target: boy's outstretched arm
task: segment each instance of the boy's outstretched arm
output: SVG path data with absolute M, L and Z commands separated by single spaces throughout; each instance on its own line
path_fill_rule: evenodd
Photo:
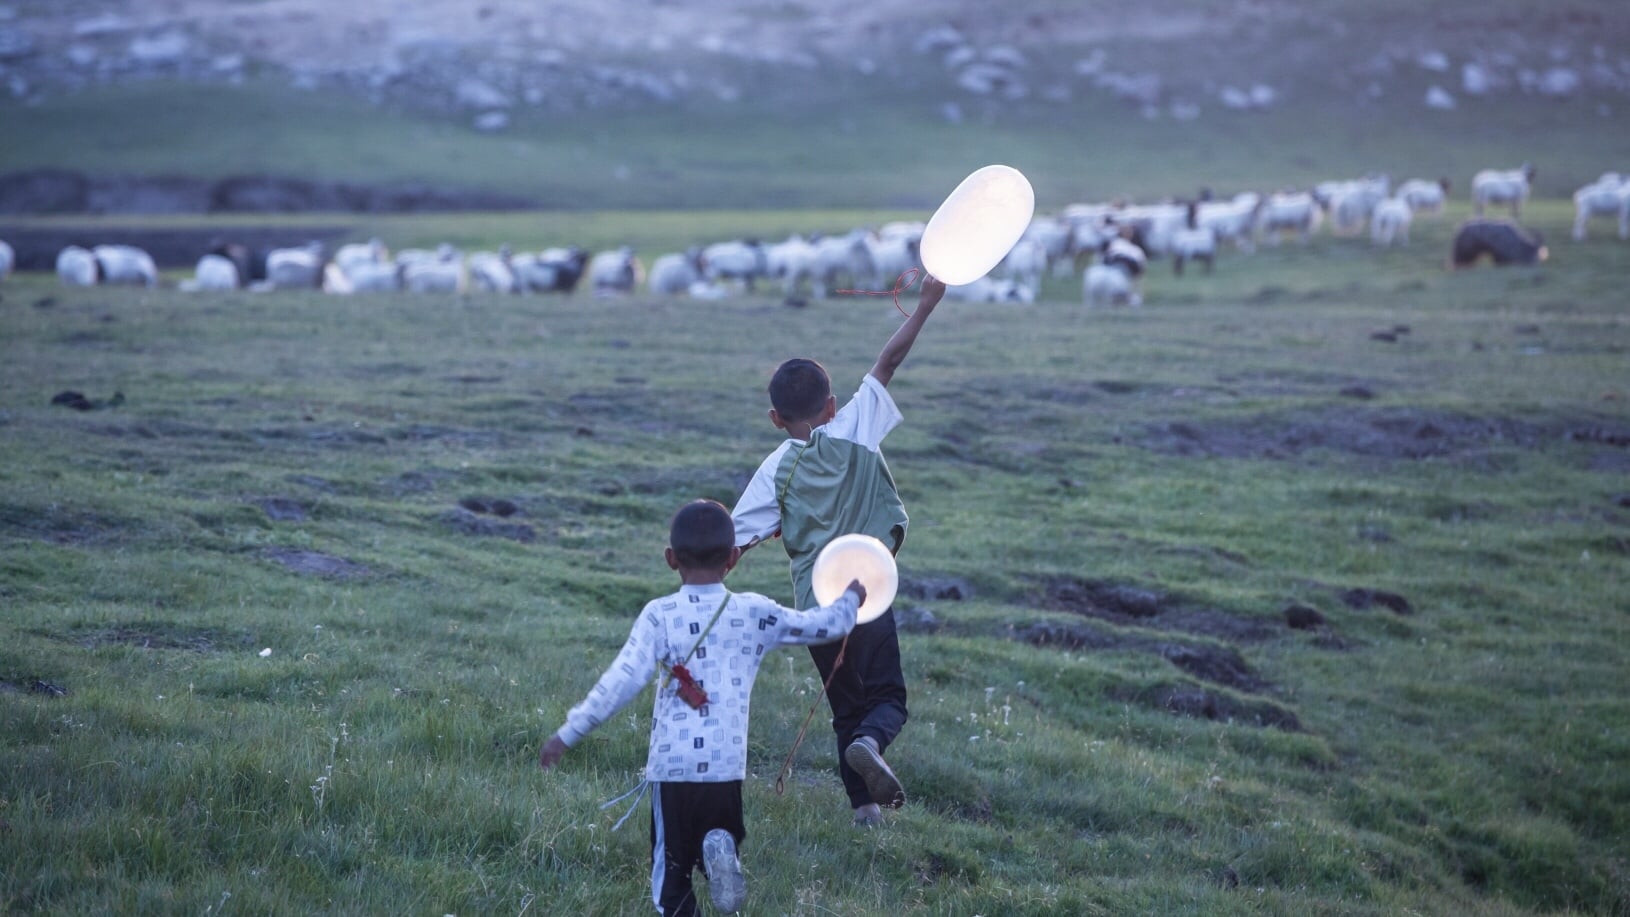
M 880 353 L 870 373 L 879 383 L 886 387 L 912 347 L 921 328 L 943 296 L 946 288 L 944 283 L 933 276 L 925 274 L 923 280 L 917 308 L 888 341 Z

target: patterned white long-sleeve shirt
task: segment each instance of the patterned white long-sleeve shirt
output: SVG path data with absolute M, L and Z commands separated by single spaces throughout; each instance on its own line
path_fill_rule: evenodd
M 677 592 L 646 604 L 620 652 L 582 702 L 571 709 L 557 735 L 569 747 L 617 713 L 656 678 L 659 689 L 655 697 L 646 778 L 654 782 L 723 782 L 745 779 L 748 720 L 752 687 L 765 653 L 779 646 L 824 644 L 840 639 L 854 627 L 858 602 L 850 591 L 828 606 L 807 611 L 795 611 L 756 593 L 728 593 L 722 584 L 683 587 Z M 694 645 L 697 649 L 685 666 L 708 695 L 708 703 L 695 710 L 678 697 L 678 684 L 667 675 L 669 666 L 683 661 Z M 708 626 L 722 602 L 726 603 L 709 631 Z

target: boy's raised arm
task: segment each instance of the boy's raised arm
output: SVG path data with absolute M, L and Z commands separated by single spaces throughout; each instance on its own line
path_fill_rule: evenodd
M 917 307 L 911 315 L 891 337 L 880 353 L 870 373 L 879 383 L 886 387 L 912 347 L 921 328 L 945 293 L 945 283 L 925 273 Z

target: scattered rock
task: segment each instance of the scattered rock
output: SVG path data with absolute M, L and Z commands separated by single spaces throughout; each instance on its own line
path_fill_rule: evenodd
M 1382 590 L 1363 588 L 1353 588 L 1344 591 L 1339 595 L 1343 603 L 1356 610 L 1366 610 L 1378 605 L 1386 608 L 1400 615 L 1413 615 L 1413 608 L 1406 598 L 1398 594 Z
M 1341 389 L 1339 393 L 1341 396 L 1361 400 L 1372 400 L 1375 396 L 1375 392 L 1369 387 L 1362 385 L 1351 385 Z
M 70 390 L 65 390 L 52 397 L 51 405 L 67 407 L 79 411 L 88 411 L 106 408 L 114 408 L 122 405 L 125 401 L 124 393 L 116 391 L 112 397 L 104 401 L 90 399 L 81 392 Z
M 1371 333 L 1369 337 L 1371 340 L 1394 343 L 1398 340 L 1398 335 L 1390 330 L 1382 330 Z
M 1630 493 L 1618 495 L 1615 499 L 1615 504 L 1622 508 L 1630 508 Z
M 460 499 L 458 505 L 462 508 L 470 512 L 482 515 L 494 515 L 506 518 L 514 515 L 520 511 L 518 506 L 510 500 L 479 497 L 466 497 Z
M 1286 607 L 1283 612 L 1288 626 L 1292 629 L 1303 630 L 1311 630 L 1323 627 L 1326 623 L 1325 617 L 1318 611 L 1310 606 L 1299 604 L 1293 604 Z

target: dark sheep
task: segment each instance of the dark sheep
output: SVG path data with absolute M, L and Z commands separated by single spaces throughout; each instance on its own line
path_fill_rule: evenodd
M 1507 220 L 1473 219 L 1462 224 L 1457 230 L 1453 241 L 1452 256 L 1452 268 L 1472 267 L 1486 255 L 1496 265 L 1530 265 L 1545 261 L 1548 257 L 1548 251 L 1540 234 Z

